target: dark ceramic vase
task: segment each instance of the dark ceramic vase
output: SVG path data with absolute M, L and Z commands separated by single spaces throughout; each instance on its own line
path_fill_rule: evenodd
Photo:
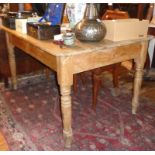
M 75 29 L 75 35 L 78 40 L 83 41 L 92 41 L 90 42 L 100 41 L 104 38 L 106 33 L 106 29 L 103 23 L 98 20 L 97 11 L 95 4 L 87 4 L 86 13 L 84 19 L 80 21 L 80 22 L 76 24 Z

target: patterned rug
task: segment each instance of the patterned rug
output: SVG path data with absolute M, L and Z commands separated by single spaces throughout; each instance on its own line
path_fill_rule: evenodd
M 78 82 L 78 91 L 75 95 L 72 91 L 72 106 L 73 116 L 72 125 L 74 137 L 72 147 L 71 149 L 65 149 L 62 134 L 62 122 L 60 108 L 60 97 L 54 74 L 51 76 L 51 80 L 48 82 L 44 76 L 34 76 L 27 80 L 23 80 L 19 81 L 19 87 L 17 90 L 5 89 L 0 89 L 0 129 L 3 133 L 9 145 L 10 150 L 44 150 L 48 151 L 71 150 L 85 150 L 89 151 L 106 150 L 112 151 L 113 150 L 155 150 L 155 106 L 145 98 L 141 97 L 140 100 L 140 105 L 136 115 L 132 115 L 131 112 L 132 85 L 131 83 L 132 79 L 130 75 L 127 81 L 120 80 L 120 95 L 114 95 L 111 80 L 108 76 L 104 78 L 104 85 L 99 94 L 96 112 L 91 108 L 92 95 L 92 90 L 91 77 L 89 73 L 86 74 L 88 78 L 84 86 L 80 80 Z

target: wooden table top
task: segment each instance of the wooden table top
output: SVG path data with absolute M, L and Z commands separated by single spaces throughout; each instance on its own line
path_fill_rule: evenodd
M 129 40 L 124 41 L 114 42 L 107 40 L 103 39 L 102 41 L 98 42 L 81 42 L 77 40 L 76 40 L 74 45 L 72 46 L 66 46 L 64 45 L 61 49 L 60 46 L 53 43 L 53 40 L 39 40 L 32 37 L 26 34 L 24 34 L 20 33 L 15 30 L 13 30 L 2 25 L 0 25 L 0 28 L 13 35 L 34 45 L 35 47 L 35 45 L 42 50 L 47 52 L 52 55 L 57 56 L 69 56 L 76 55 L 84 53 L 88 53 L 96 51 L 100 51 L 106 49 L 115 47 L 119 46 L 128 45 L 133 43 L 137 43 L 142 41 L 144 40 L 148 40 L 152 37 L 150 36 L 147 37 L 149 38 L 143 38 L 139 39 Z

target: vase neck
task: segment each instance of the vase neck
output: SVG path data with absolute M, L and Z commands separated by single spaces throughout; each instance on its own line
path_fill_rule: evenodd
M 97 9 L 95 5 L 95 4 L 90 3 L 88 4 L 87 4 L 85 16 L 86 19 L 97 19 L 98 18 L 98 14 Z

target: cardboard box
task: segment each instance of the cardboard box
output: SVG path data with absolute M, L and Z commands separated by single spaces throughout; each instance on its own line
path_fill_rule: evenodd
M 26 34 L 27 32 L 27 19 L 15 19 L 15 23 L 16 31 L 18 31 L 18 32 Z
M 141 21 L 138 19 L 119 19 L 117 20 L 103 20 L 101 21 L 105 24 L 107 32 L 105 38 L 106 39 L 113 41 L 118 41 L 129 40 L 143 38 L 147 37 L 148 28 L 149 24 L 149 21 L 147 20 L 141 20 Z

